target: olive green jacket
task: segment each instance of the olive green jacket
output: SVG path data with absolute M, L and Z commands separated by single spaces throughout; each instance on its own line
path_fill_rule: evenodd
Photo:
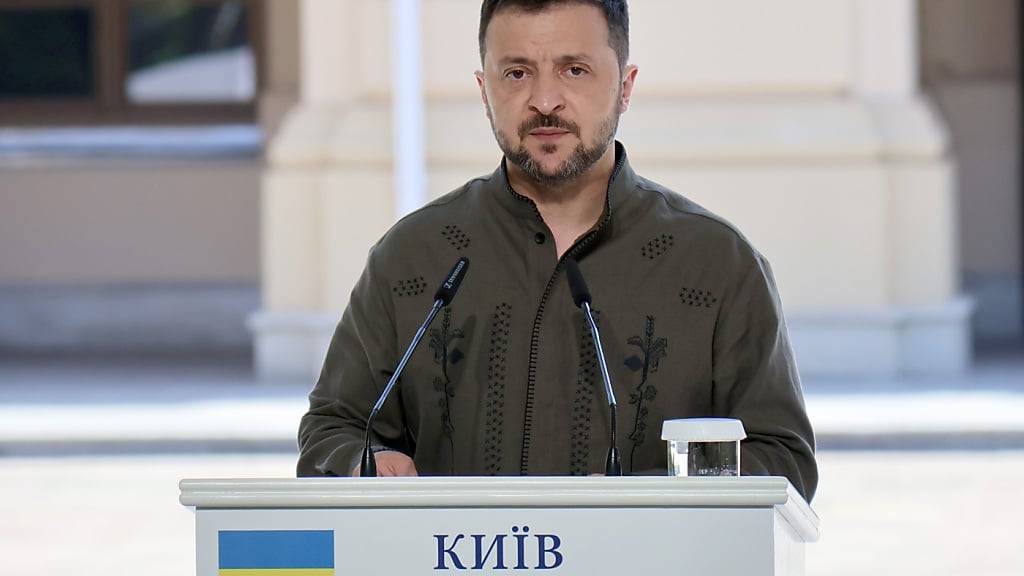
M 298 475 L 348 475 L 358 462 L 368 413 L 431 305 L 435 289 L 457 258 L 467 256 L 472 264 L 455 300 L 438 315 L 374 424 L 375 443 L 411 455 L 420 475 L 581 475 L 603 472 L 608 439 L 608 409 L 593 344 L 583 313 L 574 306 L 552 236 L 533 203 L 509 187 L 504 161 L 493 174 L 472 181 L 401 220 L 375 245 L 336 332 L 299 431 Z M 565 254 L 577 259 L 589 286 L 618 403 L 618 437 L 624 472 L 640 473 L 666 469 L 666 448 L 660 437 L 663 420 L 690 417 L 730 417 L 742 420 L 749 437 L 742 443 L 742 473 L 785 475 L 809 501 L 817 485 L 813 433 L 804 409 L 801 387 L 772 273 L 766 260 L 728 223 L 685 198 L 634 174 L 619 143 L 603 217 Z

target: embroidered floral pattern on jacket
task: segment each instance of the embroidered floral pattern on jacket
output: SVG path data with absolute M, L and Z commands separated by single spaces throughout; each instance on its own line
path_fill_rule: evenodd
M 433 383 L 433 388 L 439 395 L 437 405 L 441 413 L 442 430 L 449 443 L 452 465 L 454 465 L 454 446 L 453 435 L 454 429 L 451 413 L 451 402 L 455 395 L 455 386 L 449 376 L 449 366 L 454 365 L 464 358 L 463 352 L 457 348 L 451 348 L 455 341 L 464 338 L 463 331 L 457 328 L 452 328 L 452 315 L 450 307 L 444 307 L 441 329 L 433 328 L 430 334 L 430 347 L 434 354 L 434 360 L 441 368 L 440 376 L 435 376 Z
M 647 316 L 644 336 L 632 336 L 627 341 L 628 345 L 635 347 L 639 350 L 639 354 L 631 356 L 625 361 L 625 366 L 634 372 L 640 372 L 640 379 L 638 384 L 630 393 L 629 404 L 635 406 L 634 426 L 629 438 L 632 442 L 629 467 L 630 471 L 634 471 L 634 457 L 639 446 L 643 444 L 646 438 L 648 409 L 646 404 L 654 400 L 657 395 L 657 390 L 654 384 L 648 382 L 650 374 L 657 372 L 661 361 L 667 354 L 668 342 L 666 338 L 655 338 L 654 333 L 655 320 L 653 316 Z

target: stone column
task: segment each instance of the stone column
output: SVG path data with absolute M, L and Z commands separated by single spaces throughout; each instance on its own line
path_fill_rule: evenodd
M 390 126 L 387 101 L 372 90 L 369 79 L 389 66 L 388 51 L 367 50 L 370 39 L 388 35 L 388 24 L 375 21 L 376 4 L 355 0 L 301 0 L 295 3 L 298 13 L 300 48 L 299 102 L 284 119 L 277 134 L 269 141 L 262 187 L 262 272 L 263 306 L 249 321 L 254 334 L 257 373 L 265 378 L 311 377 L 318 373 L 333 330 L 365 261 L 367 251 L 393 221 L 394 203 L 391 183 Z

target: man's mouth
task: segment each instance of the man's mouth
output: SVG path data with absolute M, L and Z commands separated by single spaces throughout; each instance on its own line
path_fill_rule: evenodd
M 536 129 L 530 132 L 530 135 L 535 137 L 543 141 L 553 141 L 570 134 L 567 130 L 546 128 L 544 129 Z

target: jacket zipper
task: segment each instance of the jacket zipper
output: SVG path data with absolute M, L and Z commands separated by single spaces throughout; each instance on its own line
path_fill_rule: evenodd
M 528 376 L 524 415 L 523 434 L 520 463 L 520 476 L 528 475 L 528 463 L 531 444 L 532 424 L 540 330 L 548 298 L 558 277 L 560 269 L 567 257 L 574 257 L 589 244 L 611 219 L 610 207 L 611 199 L 610 195 L 611 183 L 615 180 L 624 160 L 620 158 L 613 170 L 610 180 L 606 197 L 608 215 L 604 220 L 593 230 L 577 242 L 559 259 L 542 295 L 532 328 L 528 368 Z M 530 199 L 515 192 L 509 183 L 509 190 L 518 198 L 531 203 L 538 218 L 543 221 L 539 211 Z

